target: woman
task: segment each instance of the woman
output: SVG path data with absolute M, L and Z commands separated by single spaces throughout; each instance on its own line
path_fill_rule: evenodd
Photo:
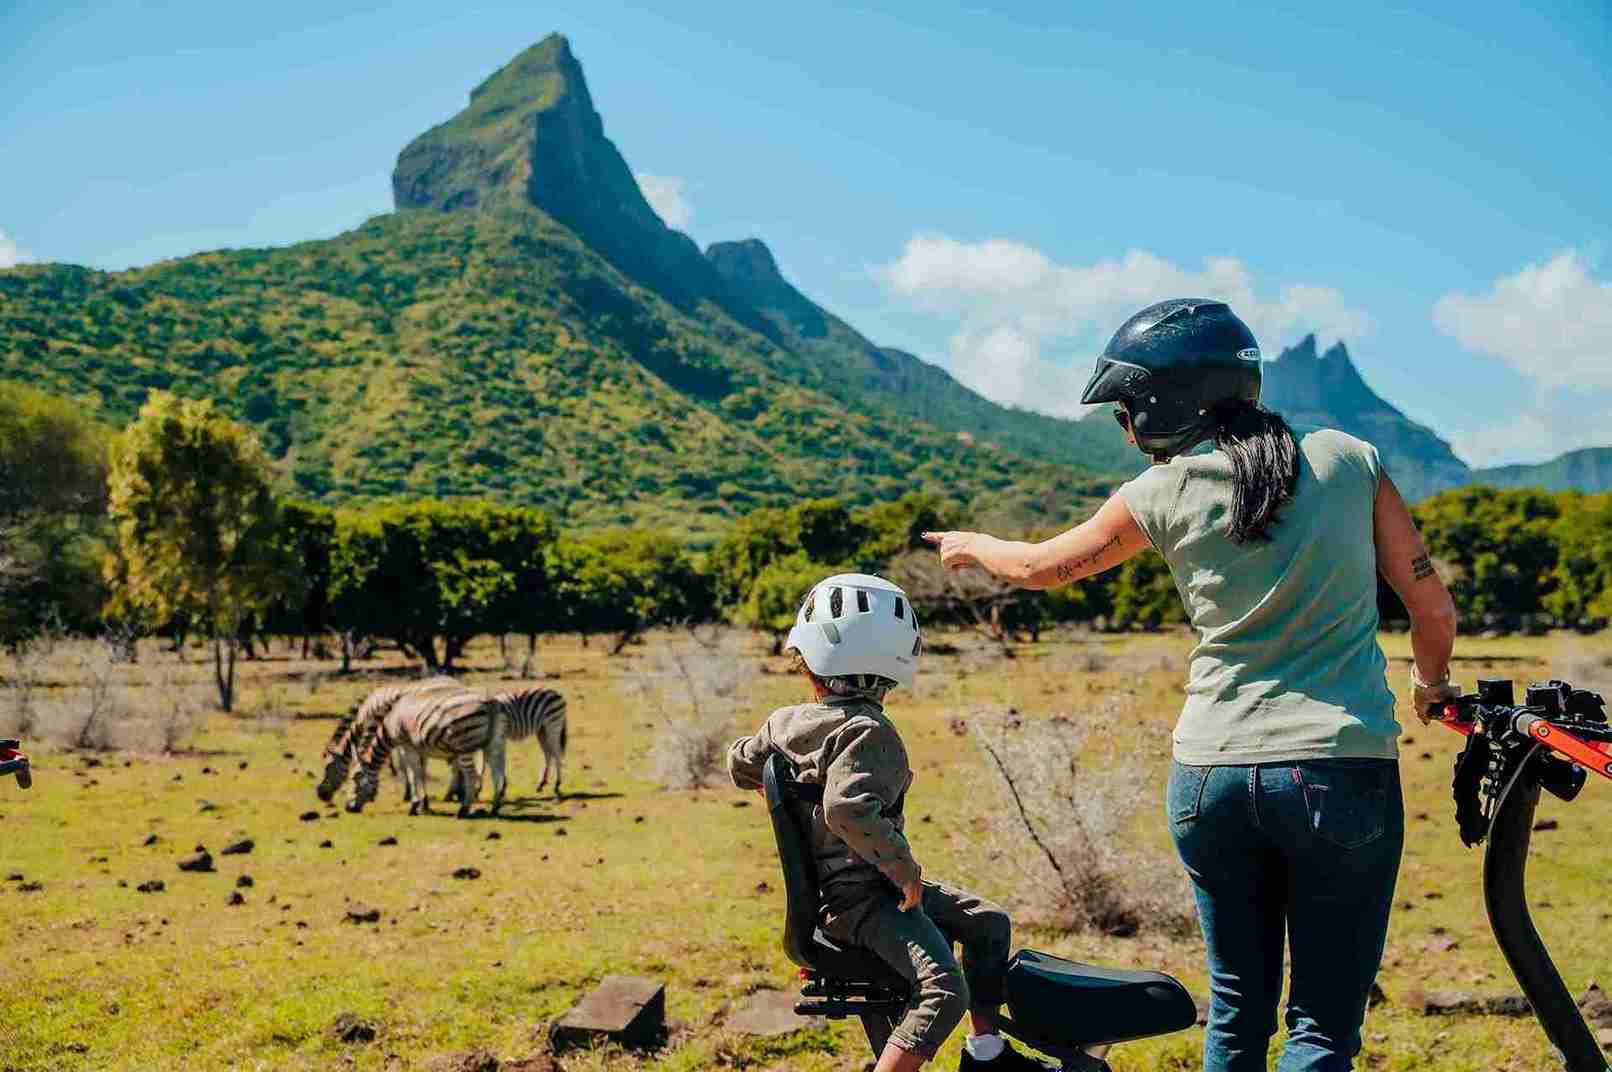
M 973 565 L 1026 588 L 1049 588 L 1111 569 L 1150 545 L 1164 556 L 1200 640 L 1191 657 L 1186 703 L 1175 730 L 1167 804 L 1172 835 L 1195 888 L 1213 992 L 1204 1053 L 1208 1072 L 1263 1072 L 1281 990 L 1284 930 L 1293 961 L 1280 1072 L 1348 1070 L 1357 1052 L 1367 996 L 1380 963 L 1403 841 L 1403 807 L 1397 764 L 1398 725 L 1377 635 L 1376 577 L 1385 577 L 1411 613 L 1413 703 L 1419 715 L 1458 692 L 1447 676 L 1455 632 L 1454 605 L 1430 561 L 1403 500 L 1369 444 L 1334 430 L 1297 428 L 1258 405 L 1261 359 L 1254 336 L 1223 302 L 1181 298 L 1152 305 L 1125 322 L 1103 353 L 1081 401 L 1116 404 L 1115 416 L 1154 466 L 1122 487 L 1086 522 L 1042 543 L 1013 542 L 970 531 L 926 534 L 950 569 Z

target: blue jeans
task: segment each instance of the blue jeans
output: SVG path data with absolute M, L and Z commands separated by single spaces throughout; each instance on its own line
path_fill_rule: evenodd
M 1287 1039 L 1277 1072 L 1348 1072 L 1360 1047 L 1360 1031 L 1370 987 L 1379 969 L 1404 839 L 1403 803 L 1397 763 L 1391 760 L 1297 760 L 1251 766 L 1172 766 L 1167 798 L 1168 815 L 1176 846 L 1192 880 L 1206 945 L 1212 995 L 1204 1052 L 1204 1072 L 1264 1072 L 1282 986 L 1284 930 L 1292 952 L 1291 983 L 1286 1011 Z

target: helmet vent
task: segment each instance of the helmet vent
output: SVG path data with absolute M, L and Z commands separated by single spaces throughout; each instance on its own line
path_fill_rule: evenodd
M 832 644 L 839 644 L 842 639 L 841 635 L 835 624 L 831 621 L 822 623 L 820 627 L 828 641 Z
M 856 589 L 856 599 L 857 609 L 859 613 L 868 613 L 870 608 L 867 592 L 861 589 Z
M 905 611 L 904 600 L 897 596 L 894 602 L 894 616 L 898 619 L 905 619 Z
M 912 649 L 912 656 L 915 658 L 920 656 L 922 644 L 921 637 L 915 637 L 914 643 Z
M 808 592 L 803 609 L 802 620 L 806 622 L 811 622 L 813 618 L 815 610 L 815 590 Z
M 839 587 L 835 587 L 830 590 L 829 607 L 830 616 L 833 620 L 839 618 L 843 612 L 843 590 Z

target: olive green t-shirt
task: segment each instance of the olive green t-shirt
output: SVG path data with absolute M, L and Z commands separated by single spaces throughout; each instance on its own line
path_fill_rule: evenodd
M 1267 531 L 1270 540 L 1236 544 L 1227 536 L 1233 499 L 1231 459 L 1221 450 L 1190 454 L 1151 468 L 1118 490 L 1138 525 L 1165 559 L 1200 641 L 1191 656 L 1186 702 L 1172 739 L 1176 760 L 1192 765 L 1243 764 L 1317 758 L 1396 758 L 1399 729 L 1379 644 L 1373 507 L 1381 468 L 1376 450 L 1368 443 L 1336 430 L 1294 427 L 1301 453 L 1296 493 Z

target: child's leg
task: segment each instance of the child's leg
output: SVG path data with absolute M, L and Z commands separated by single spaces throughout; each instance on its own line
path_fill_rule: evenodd
M 952 952 L 951 942 L 920 908 L 901 912 L 894 897 L 882 891 L 848 911 L 834 912 L 824 922 L 824 931 L 835 938 L 870 950 L 912 985 L 912 997 L 876 1068 L 880 1072 L 915 1068 L 936 1053 L 969 1008 L 969 986 Z
M 969 1007 L 976 1035 L 994 1033 L 997 1028 L 999 1007 L 1005 999 L 1005 974 L 1011 948 L 1011 922 L 1006 912 L 995 904 L 966 891 L 941 883 L 925 882 L 922 908 L 943 934 L 963 946 L 961 965 L 971 998 Z

